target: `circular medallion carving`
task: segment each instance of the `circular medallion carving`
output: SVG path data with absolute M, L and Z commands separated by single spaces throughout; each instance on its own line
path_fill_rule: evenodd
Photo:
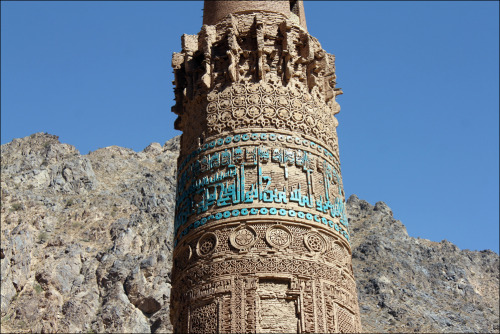
M 206 256 L 213 252 L 218 243 L 217 237 L 214 233 L 208 232 L 203 235 L 198 241 L 197 246 L 197 254 L 202 257 Z
M 319 253 L 324 251 L 326 247 L 326 242 L 322 236 L 317 232 L 312 232 L 305 235 L 304 240 L 306 246 L 310 251 Z
M 230 120 L 231 118 L 231 113 L 229 111 L 225 111 L 220 115 L 220 119 L 222 122 L 226 122 Z
M 266 233 L 266 239 L 268 243 L 272 246 L 280 249 L 285 248 L 290 244 L 292 240 L 292 236 L 289 230 L 285 227 L 281 225 L 276 225 L 269 228 Z
M 296 110 L 292 112 L 292 117 L 295 121 L 299 122 L 303 120 L 303 116 L 302 112 Z
M 302 108 L 302 102 L 298 99 L 293 99 L 291 104 L 293 108 L 299 109 Z
M 290 116 L 290 115 L 289 111 L 285 108 L 280 108 L 278 111 L 278 117 L 284 120 L 287 120 Z
M 246 102 L 245 101 L 245 97 L 241 95 L 237 96 L 233 99 L 234 106 L 235 105 L 236 106 L 244 106 Z
M 213 113 L 217 111 L 218 110 L 218 106 L 216 102 L 210 102 L 207 106 L 207 110 L 209 113 Z
M 279 106 L 284 106 L 288 107 L 288 101 L 287 97 L 283 96 L 279 96 L 276 101 Z
M 263 104 L 272 105 L 274 104 L 274 98 L 273 100 L 272 96 L 265 95 L 263 96 L 262 97 L 262 102 Z
M 274 108 L 269 106 L 265 106 L 264 108 L 263 106 L 263 112 L 264 116 L 270 118 L 275 116 L 276 112 Z
M 221 109 L 226 109 L 230 107 L 231 105 L 230 100 L 221 100 L 219 103 Z
M 234 117 L 238 119 L 244 118 L 246 113 L 245 109 L 241 107 L 239 108 L 234 109 L 233 114 Z
M 259 104 L 260 100 L 259 96 L 256 94 L 251 94 L 253 95 L 249 95 L 247 99 L 250 104 Z
M 259 107 L 255 106 L 252 106 L 248 108 L 247 112 L 249 116 L 253 118 L 258 117 L 261 113 L 261 109 Z
M 257 235 L 254 229 L 248 226 L 243 226 L 237 228 L 230 236 L 230 242 L 233 247 L 237 249 L 242 250 L 247 249 L 254 245 L 257 240 Z
M 313 117 L 309 115 L 308 115 L 305 120 L 306 124 L 310 126 L 314 126 L 315 122 Z

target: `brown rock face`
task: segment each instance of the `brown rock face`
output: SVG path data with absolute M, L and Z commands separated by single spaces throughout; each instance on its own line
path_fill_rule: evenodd
M 318 42 L 292 17 L 282 11 L 291 9 L 289 2 L 205 2 L 206 24 L 196 36 L 183 36 L 181 53 L 174 54 L 172 63 L 175 70 L 176 104 L 172 110 L 179 115 L 175 127 L 183 131 L 178 171 L 171 320 L 175 331 L 183 333 L 248 332 L 359 332 L 361 328 L 359 310 L 351 262 L 350 240 L 340 168 L 336 131 L 337 121 L 334 115 L 341 110 L 334 97 L 342 92 L 335 85 L 334 56 L 326 53 Z M 225 3 L 223 14 L 216 11 L 217 3 Z
M 461 250 L 453 244 L 445 240 L 438 242 L 408 236 L 405 226 L 393 217 L 393 213 L 385 203 L 379 201 L 373 206 L 352 194 L 347 201 L 347 209 L 352 232 L 353 266 L 356 277 L 363 330 L 372 333 L 468 333 L 499 333 L 499 255 L 489 250 L 477 251 Z
M 39 133 L 17 140 L 1 146 L 1 257 L 1 333 L 43 332 L 75 332 L 94 333 L 113 332 L 132 333 L 171 332 L 169 313 L 171 253 L 172 245 L 175 172 L 175 158 L 178 154 L 178 140 L 174 139 L 163 146 L 155 142 L 140 153 L 116 146 L 101 149 L 83 156 L 71 145 L 59 143 L 57 136 Z

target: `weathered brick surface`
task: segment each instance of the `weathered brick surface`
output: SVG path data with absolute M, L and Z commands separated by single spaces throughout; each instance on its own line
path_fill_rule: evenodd
M 306 25 L 303 2 L 301 1 L 261 1 L 263 0 L 245 1 L 238 0 L 234 1 L 205 1 L 203 21 L 203 24 L 213 25 L 229 14 L 260 11 L 261 12 L 270 12 L 283 14 L 285 17 L 290 18 L 294 14 L 299 17 L 299 22 L 306 30 Z
M 349 232 L 340 167 L 336 129 L 338 122 L 335 116 L 341 109 L 335 99 L 341 92 L 335 85 L 334 56 L 326 53 L 316 39 L 311 37 L 290 11 L 290 1 L 206 2 L 205 21 L 214 24 L 204 25 L 198 36 L 183 35 L 181 52 L 173 55 L 176 101 L 173 111 L 179 115 L 175 125 L 182 132 L 178 174 L 171 320 L 177 332 L 349 332 L 361 330 L 355 283 L 352 270 Z

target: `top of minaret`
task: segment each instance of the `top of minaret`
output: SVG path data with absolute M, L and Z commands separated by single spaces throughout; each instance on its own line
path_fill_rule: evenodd
M 226 16 L 230 14 L 249 12 L 256 12 L 260 11 L 269 12 L 280 13 L 295 21 L 307 30 L 303 4 L 302 0 L 280 0 L 276 1 L 260 0 L 234 0 L 230 1 L 226 0 L 204 0 L 204 7 L 203 24 L 213 25 Z

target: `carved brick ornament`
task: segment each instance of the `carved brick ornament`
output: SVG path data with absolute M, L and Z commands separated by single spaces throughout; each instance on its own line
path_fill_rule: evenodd
M 288 247 L 292 240 L 292 236 L 290 232 L 289 232 L 287 228 L 279 225 L 269 227 L 266 233 L 266 240 L 270 246 L 278 249 L 282 249 Z
M 297 1 L 290 1 L 290 8 L 277 1 L 275 13 L 273 2 L 255 1 L 256 10 L 251 10 L 253 1 L 245 2 L 245 10 L 237 10 L 244 2 L 228 1 L 218 5 L 214 0 L 208 8 L 225 8 L 229 14 L 205 13 L 206 23 L 198 35 L 182 36 L 182 52 L 173 54 L 176 104 L 172 109 L 179 116 L 174 126 L 182 131 L 176 199 L 174 265 L 172 277 L 171 318 L 176 333 L 237 333 L 250 332 L 267 333 L 360 332 L 361 328 L 355 283 L 351 263 L 350 237 L 340 167 L 336 129 L 338 122 L 335 116 L 341 109 L 335 99 L 342 91 L 336 87 L 334 57 L 324 51 L 318 41 L 306 32 L 302 4 L 297 8 Z
M 231 235 L 230 238 L 231 245 L 235 248 L 240 250 L 244 250 L 248 249 L 256 243 L 257 239 L 257 234 L 253 228 L 249 226 L 244 226 L 235 229 Z

